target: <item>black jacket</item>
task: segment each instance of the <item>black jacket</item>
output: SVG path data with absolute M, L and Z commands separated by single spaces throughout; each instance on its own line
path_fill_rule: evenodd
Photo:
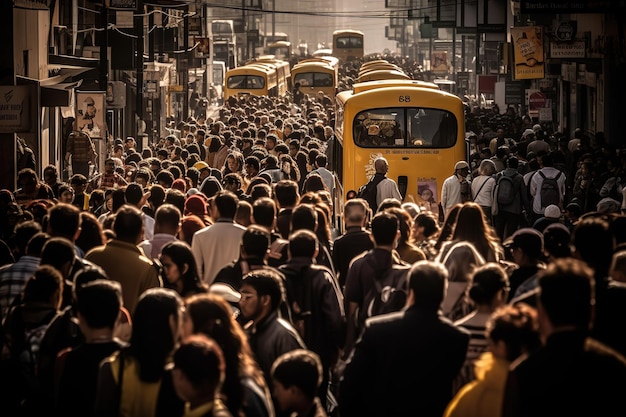
M 440 417 L 452 396 L 452 382 L 459 372 L 465 360 L 470 334 L 436 312 L 423 310 L 414 304 L 405 311 L 374 317 L 366 321 L 366 327 L 347 364 L 339 389 L 340 394 L 339 403 L 341 417 L 362 416 L 405 416 Z

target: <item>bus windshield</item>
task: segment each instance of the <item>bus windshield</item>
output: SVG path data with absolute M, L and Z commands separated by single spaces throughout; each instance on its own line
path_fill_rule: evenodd
M 458 129 L 457 120 L 453 114 L 445 110 L 413 107 L 403 108 L 390 108 L 370 109 L 358 113 L 354 120 L 353 136 L 356 146 L 367 148 L 377 148 L 381 147 L 394 148 L 448 148 L 455 145 Z
M 363 39 L 360 37 L 352 36 L 348 36 L 350 37 L 339 37 L 336 39 L 336 43 L 335 47 L 338 48 L 362 48 L 363 46 Z
M 294 79 L 294 83 L 299 83 L 303 87 L 325 87 L 333 85 L 333 74 L 322 73 L 310 72 L 308 73 L 301 73 L 296 75 Z
M 261 89 L 265 87 L 265 82 L 262 76 L 244 75 L 236 75 L 228 78 L 227 83 L 227 87 L 231 89 Z

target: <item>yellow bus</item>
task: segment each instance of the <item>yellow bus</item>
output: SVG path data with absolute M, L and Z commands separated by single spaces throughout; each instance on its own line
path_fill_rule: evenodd
M 338 60 L 333 57 L 324 57 L 322 58 L 302 60 L 291 69 L 292 85 L 299 84 L 301 93 L 317 94 L 320 91 L 329 97 L 334 98 L 336 91 L 338 80 Z
M 414 87 L 427 88 L 437 90 L 441 89 L 435 83 L 418 80 L 392 79 L 382 79 L 384 80 L 369 81 L 367 82 L 357 83 L 353 85 L 353 89 L 354 93 L 380 88 L 397 86 L 410 87 Z
M 405 202 L 410 201 L 432 208 L 436 207 L 440 200 L 442 183 L 452 174 L 454 165 L 458 160 L 467 160 L 467 145 L 465 140 L 464 109 L 462 101 L 457 97 L 427 85 L 423 86 L 417 80 L 383 80 L 353 85 L 353 90 L 338 93 L 336 97 L 336 142 L 332 151 L 332 164 L 341 187 L 334 200 L 339 210 L 343 205 L 343 199 L 352 195 L 375 174 L 374 161 L 382 156 L 390 163 L 387 176 L 396 182 Z M 429 190 L 433 197 L 426 202 L 422 198 L 424 190 Z
M 225 100 L 232 96 L 244 95 L 269 96 L 277 96 L 277 81 L 275 68 L 265 65 L 249 64 L 229 70 L 225 73 L 224 98 Z
M 332 55 L 343 61 L 348 61 L 364 57 L 364 33 L 360 31 L 347 29 L 345 30 L 337 30 L 333 32 L 333 51 Z
M 285 60 L 289 60 L 292 53 L 292 49 L 291 42 L 287 41 L 278 41 L 268 44 L 268 51 L 269 55 L 273 55 L 278 59 Z
M 376 69 L 392 69 L 401 70 L 401 68 L 396 65 L 385 60 L 376 60 L 372 61 L 369 61 L 362 64 L 359 69 L 359 73 L 370 71 Z
M 278 59 L 272 55 L 264 55 L 254 59 L 248 62 L 256 64 L 260 64 L 273 66 L 275 68 L 277 75 L 277 92 L 278 96 L 282 96 L 291 90 L 291 80 L 290 67 L 289 62 Z
M 411 78 L 406 74 L 402 71 L 394 69 L 373 69 L 373 70 L 362 73 L 358 76 L 357 81 L 359 83 L 368 81 L 385 80 L 389 80 L 391 79 L 395 80 L 399 79 L 402 80 L 410 80 Z

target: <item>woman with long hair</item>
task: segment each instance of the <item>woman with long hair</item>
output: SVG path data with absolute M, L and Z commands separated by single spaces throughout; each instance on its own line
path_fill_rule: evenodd
M 193 334 L 204 334 L 216 341 L 223 350 L 226 366 L 226 374 L 221 393 L 228 408 L 233 416 L 262 417 L 274 417 L 274 412 L 270 393 L 260 369 L 254 358 L 245 334 L 233 316 L 231 307 L 221 296 L 209 293 L 192 296 L 186 300 L 187 317 L 183 325 L 183 332 L 185 336 Z
M 93 248 L 99 246 L 106 244 L 106 239 L 103 227 L 94 214 L 83 210 L 80 214 L 81 224 L 81 232 L 75 242 L 76 245 L 86 253 Z
M 461 203 L 454 205 L 448 214 L 440 230 L 440 232 L 434 246 L 435 250 L 439 251 L 445 242 L 449 241 L 453 233 L 456 222 L 457 217 L 462 205 Z
M 134 313 L 130 346 L 104 360 L 99 371 L 94 416 L 140 416 L 144 417 L 161 416 L 182 416 L 184 412 L 184 404 L 178 397 L 173 386 L 171 369 L 166 368 L 179 336 L 183 312 L 183 305 L 180 296 L 173 290 L 161 288 L 152 288 L 141 294 Z
M 482 209 L 477 203 L 467 202 L 460 208 L 451 238 L 451 242 L 465 241 L 471 243 L 487 262 L 497 262 L 503 258 L 503 251 L 499 242 L 493 231 L 489 226 L 484 218 Z M 442 247 L 443 253 L 446 247 Z
M 198 274 L 196 263 L 190 247 L 186 242 L 175 240 L 168 243 L 162 248 L 160 258 L 165 274 L 165 278 L 164 287 L 173 289 L 183 298 L 196 294 L 208 292 L 208 288 L 202 281 Z

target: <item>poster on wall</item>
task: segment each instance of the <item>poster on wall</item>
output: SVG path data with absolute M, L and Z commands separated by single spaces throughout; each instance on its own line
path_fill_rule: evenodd
M 432 51 L 432 70 L 435 74 L 440 75 L 448 75 L 448 60 L 447 51 Z
M 545 70 L 542 28 L 538 26 L 531 26 L 527 27 L 515 27 L 511 28 L 511 35 L 513 40 L 514 52 L 514 76 L 516 80 L 525 79 L 539 79 L 544 78 Z
M 76 117 L 74 129 L 86 133 L 92 138 L 105 138 L 106 128 L 104 120 L 105 110 L 105 92 L 99 91 L 82 91 L 76 93 L 76 106 L 75 113 Z

